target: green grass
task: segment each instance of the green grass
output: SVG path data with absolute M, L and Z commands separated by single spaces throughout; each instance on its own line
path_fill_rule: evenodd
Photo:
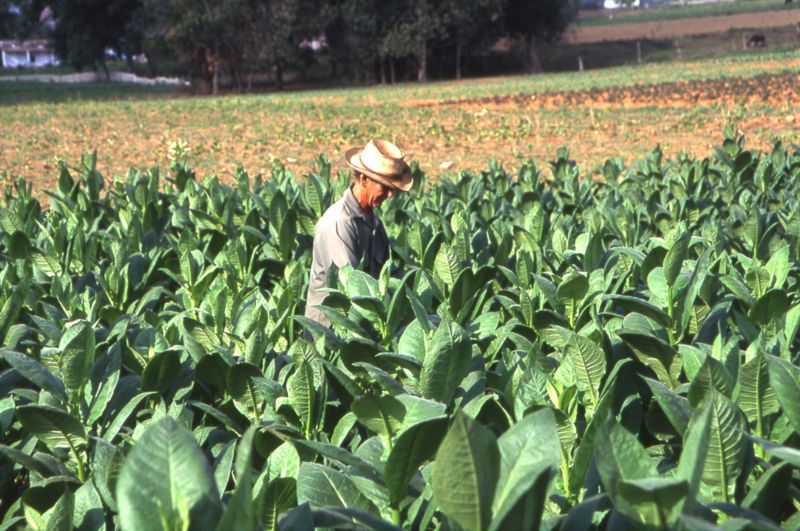
M 42 103 L 65 103 L 101 100 L 138 99 L 173 96 L 178 94 L 178 90 L 172 86 L 148 86 L 113 83 L 78 83 L 72 84 L 8 81 L 0 78 L 0 106 L 9 106 Z
M 750 1 L 726 2 L 688 6 L 669 6 L 617 11 L 605 11 L 591 12 L 580 19 L 575 25 L 583 27 L 591 26 L 612 25 L 623 23 L 634 23 L 729 15 L 770 11 L 791 11 L 800 10 L 800 4 L 785 4 L 783 0 L 752 0 Z

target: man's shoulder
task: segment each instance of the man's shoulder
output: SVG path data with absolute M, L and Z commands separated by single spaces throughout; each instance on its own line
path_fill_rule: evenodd
M 350 217 L 347 213 L 344 198 L 341 198 L 328 207 L 316 225 L 316 232 L 331 230 L 341 224 L 350 222 Z

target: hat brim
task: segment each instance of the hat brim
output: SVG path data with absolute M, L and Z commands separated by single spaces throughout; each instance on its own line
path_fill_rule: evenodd
M 345 161 L 350 168 L 369 177 L 370 178 L 392 189 L 407 192 L 413 187 L 413 176 L 407 164 L 404 172 L 399 178 L 391 179 L 387 176 L 376 173 L 363 166 L 360 159 L 361 148 L 355 147 L 346 151 L 345 156 Z

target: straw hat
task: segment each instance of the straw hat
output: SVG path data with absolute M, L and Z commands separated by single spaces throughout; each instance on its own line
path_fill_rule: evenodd
M 346 163 L 354 170 L 390 188 L 407 192 L 413 186 L 413 177 L 407 164 L 404 160 L 404 156 L 398 147 L 389 141 L 377 139 L 371 139 L 363 149 L 356 147 L 349 149 L 345 154 Z

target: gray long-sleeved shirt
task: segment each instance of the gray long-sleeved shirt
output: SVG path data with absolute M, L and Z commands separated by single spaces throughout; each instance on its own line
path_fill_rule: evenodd
M 314 306 L 320 305 L 327 294 L 318 290 L 326 287 L 327 273 L 333 263 L 340 268 L 349 265 L 356 267 L 363 261 L 364 270 L 376 278 L 389 255 L 389 243 L 385 228 L 375 212 L 370 216 L 364 213 L 349 187 L 341 199 L 329 207 L 315 226 L 312 261 L 305 313 L 306 317 L 330 327 L 330 322 L 324 314 Z

